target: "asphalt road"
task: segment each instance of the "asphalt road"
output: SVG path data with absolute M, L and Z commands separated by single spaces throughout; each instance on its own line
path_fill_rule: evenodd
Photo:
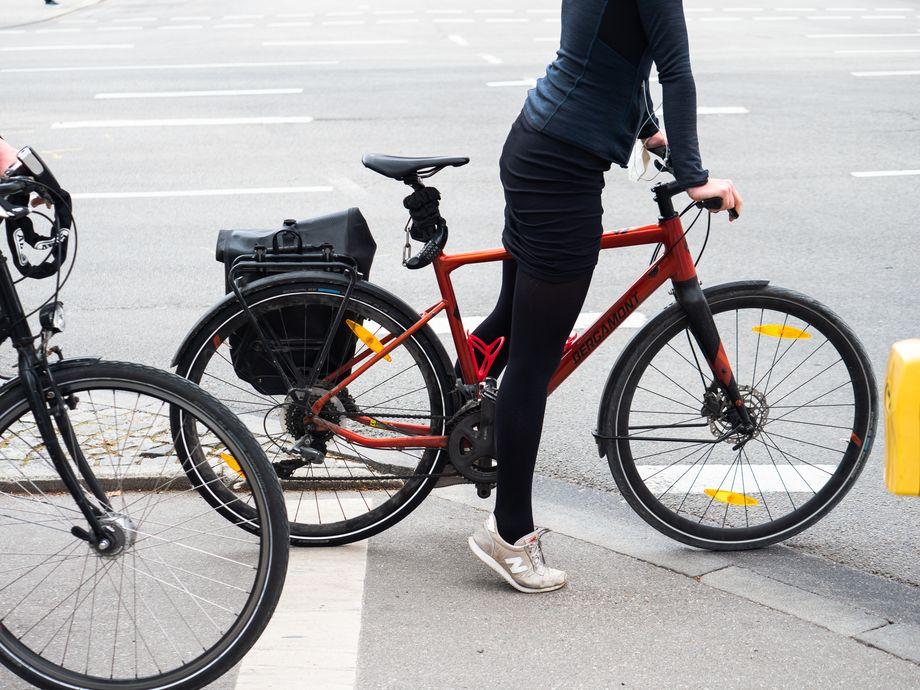
M 454 250 L 495 246 L 499 238 L 502 207 L 497 165 L 501 145 L 532 81 L 552 58 L 558 34 L 558 2 L 459 0 L 311 1 L 243 2 L 110 0 L 55 20 L 0 32 L 1 131 L 10 141 L 37 146 L 75 197 L 80 233 L 79 263 L 64 295 L 71 321 L 62 343 L 68 356 L 91 354 L 168 366 L 173 351 L 199 314 L 222 295 L 222 268 L 213 258 L 215 235 L 221 227 L 268 227 L 357 204 L 368 218 L 379 244 L 373 279 L 422 309 L 436 298 L 433 276 L 408 272 L 400 266 L 405 188 L 360 166 L 362 152 L 469 155 L 471 165 L 438 175 Z M 856 0 L 822 0 L 807 7 L 758 0 L 746 6 L 696 0 L 686 3 L 701 107 L 700 130 L 705 163 L 714 175 L 733 177 L 748 202 L 743 222 L 730 226 L 720 216 L 700 270 L 705 284 L 757 277 L 810 294 L 835 309 L 861 335 L 882 381 L 888 348 L 898 339 L 918 336 L 920 283 L 912 208 L 920 180 L 917 175 L 853 176 L 857 173 L 920 169 L 920 1 L 900 0 L 884 8 L 859 7 Z M 920 500 L 894 499 L 882 487 L 883 434 L 868 467 L 852 493 L 825 520 L 791 542 L 796 549 L 905 583 L 920 584 Z M 614 492 L 613 483 L 589 436 L 605 377 L 631 332 L 615 335 L 550 401 L 538 471 L 547 476 Z M 601 312 L 646 263 L 649 253 L 643 248 L 603 256 L 584 311 Z M 611 228 L 655 221 L 647 184 L 631 184 L 620 170 L 608 176 L 606 222 Z M 492 268 L 470 268 L 456 284 L 465 315 L 486 314 L 496 293 L 498 274 Z M 670 300 L 665 291 L 641 307 L 649 317 Z

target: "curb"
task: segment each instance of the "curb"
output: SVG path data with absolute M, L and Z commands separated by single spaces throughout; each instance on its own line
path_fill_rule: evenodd
M 69 5 L 62 9 L 57 11 L 52 15 L 28 21 L 10 24 L 0 22 L 0 29 L 10 29 L 35 25 L 52 21 L 98 4 L 106 0 L 79 0 L 72 7 Z M 29 0 L 35 2 L 39 2 L 39 0 Z

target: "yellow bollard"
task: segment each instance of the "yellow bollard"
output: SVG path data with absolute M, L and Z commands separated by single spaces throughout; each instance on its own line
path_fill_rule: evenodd
M 885 393 L 886 429 L 886 458 L 885 477 L 887 489 L 892 493 L 900 495 L 920 496 L 920 338 L 898 342 L 892 348 L 888 364 Z

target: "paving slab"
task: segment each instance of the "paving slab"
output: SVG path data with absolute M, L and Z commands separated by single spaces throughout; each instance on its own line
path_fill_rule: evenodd
M 920 664 L 920 626 L 912 624 L 893 624 L 863 633 L 857 636 L 859 640 L 899 657 Z

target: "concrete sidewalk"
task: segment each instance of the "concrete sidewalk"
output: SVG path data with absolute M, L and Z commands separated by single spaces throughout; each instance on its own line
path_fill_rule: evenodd
M 6 29 L 33 24 L 57 18 L 97 4 L 104 0 L 58 0 L 61 4 L 56 7 L 49 7 L 44 4 L 44 0 L 0 0 L 0 29 Z
M 915 589 L 779 546 L 756 552 L 716 554 L 684 547 L 657 534 L 634 515 L 620 497 L 539 477 L 535 489 L 539 523 L 555 529 L 544 541 L 549 562 L 570 572 L 570 585 L 562 591 L 544 595 L 524 595 L 511 590 L 469 553 L 465 539 L 491 506 L 466 485 L 439 490 L 402 523 L 363 544 L 340 549 L 295 549 L 280 611 L 239 671 L 215 685 L 224 688 L 249 688 L 261 678 L 280 686 L 395 688 L 511 686 L 566 687 L 658 686 L 677 687 L 813 687 L 830 684 L 852 687 L 906 687 L 920 684 L 920 604 Z

